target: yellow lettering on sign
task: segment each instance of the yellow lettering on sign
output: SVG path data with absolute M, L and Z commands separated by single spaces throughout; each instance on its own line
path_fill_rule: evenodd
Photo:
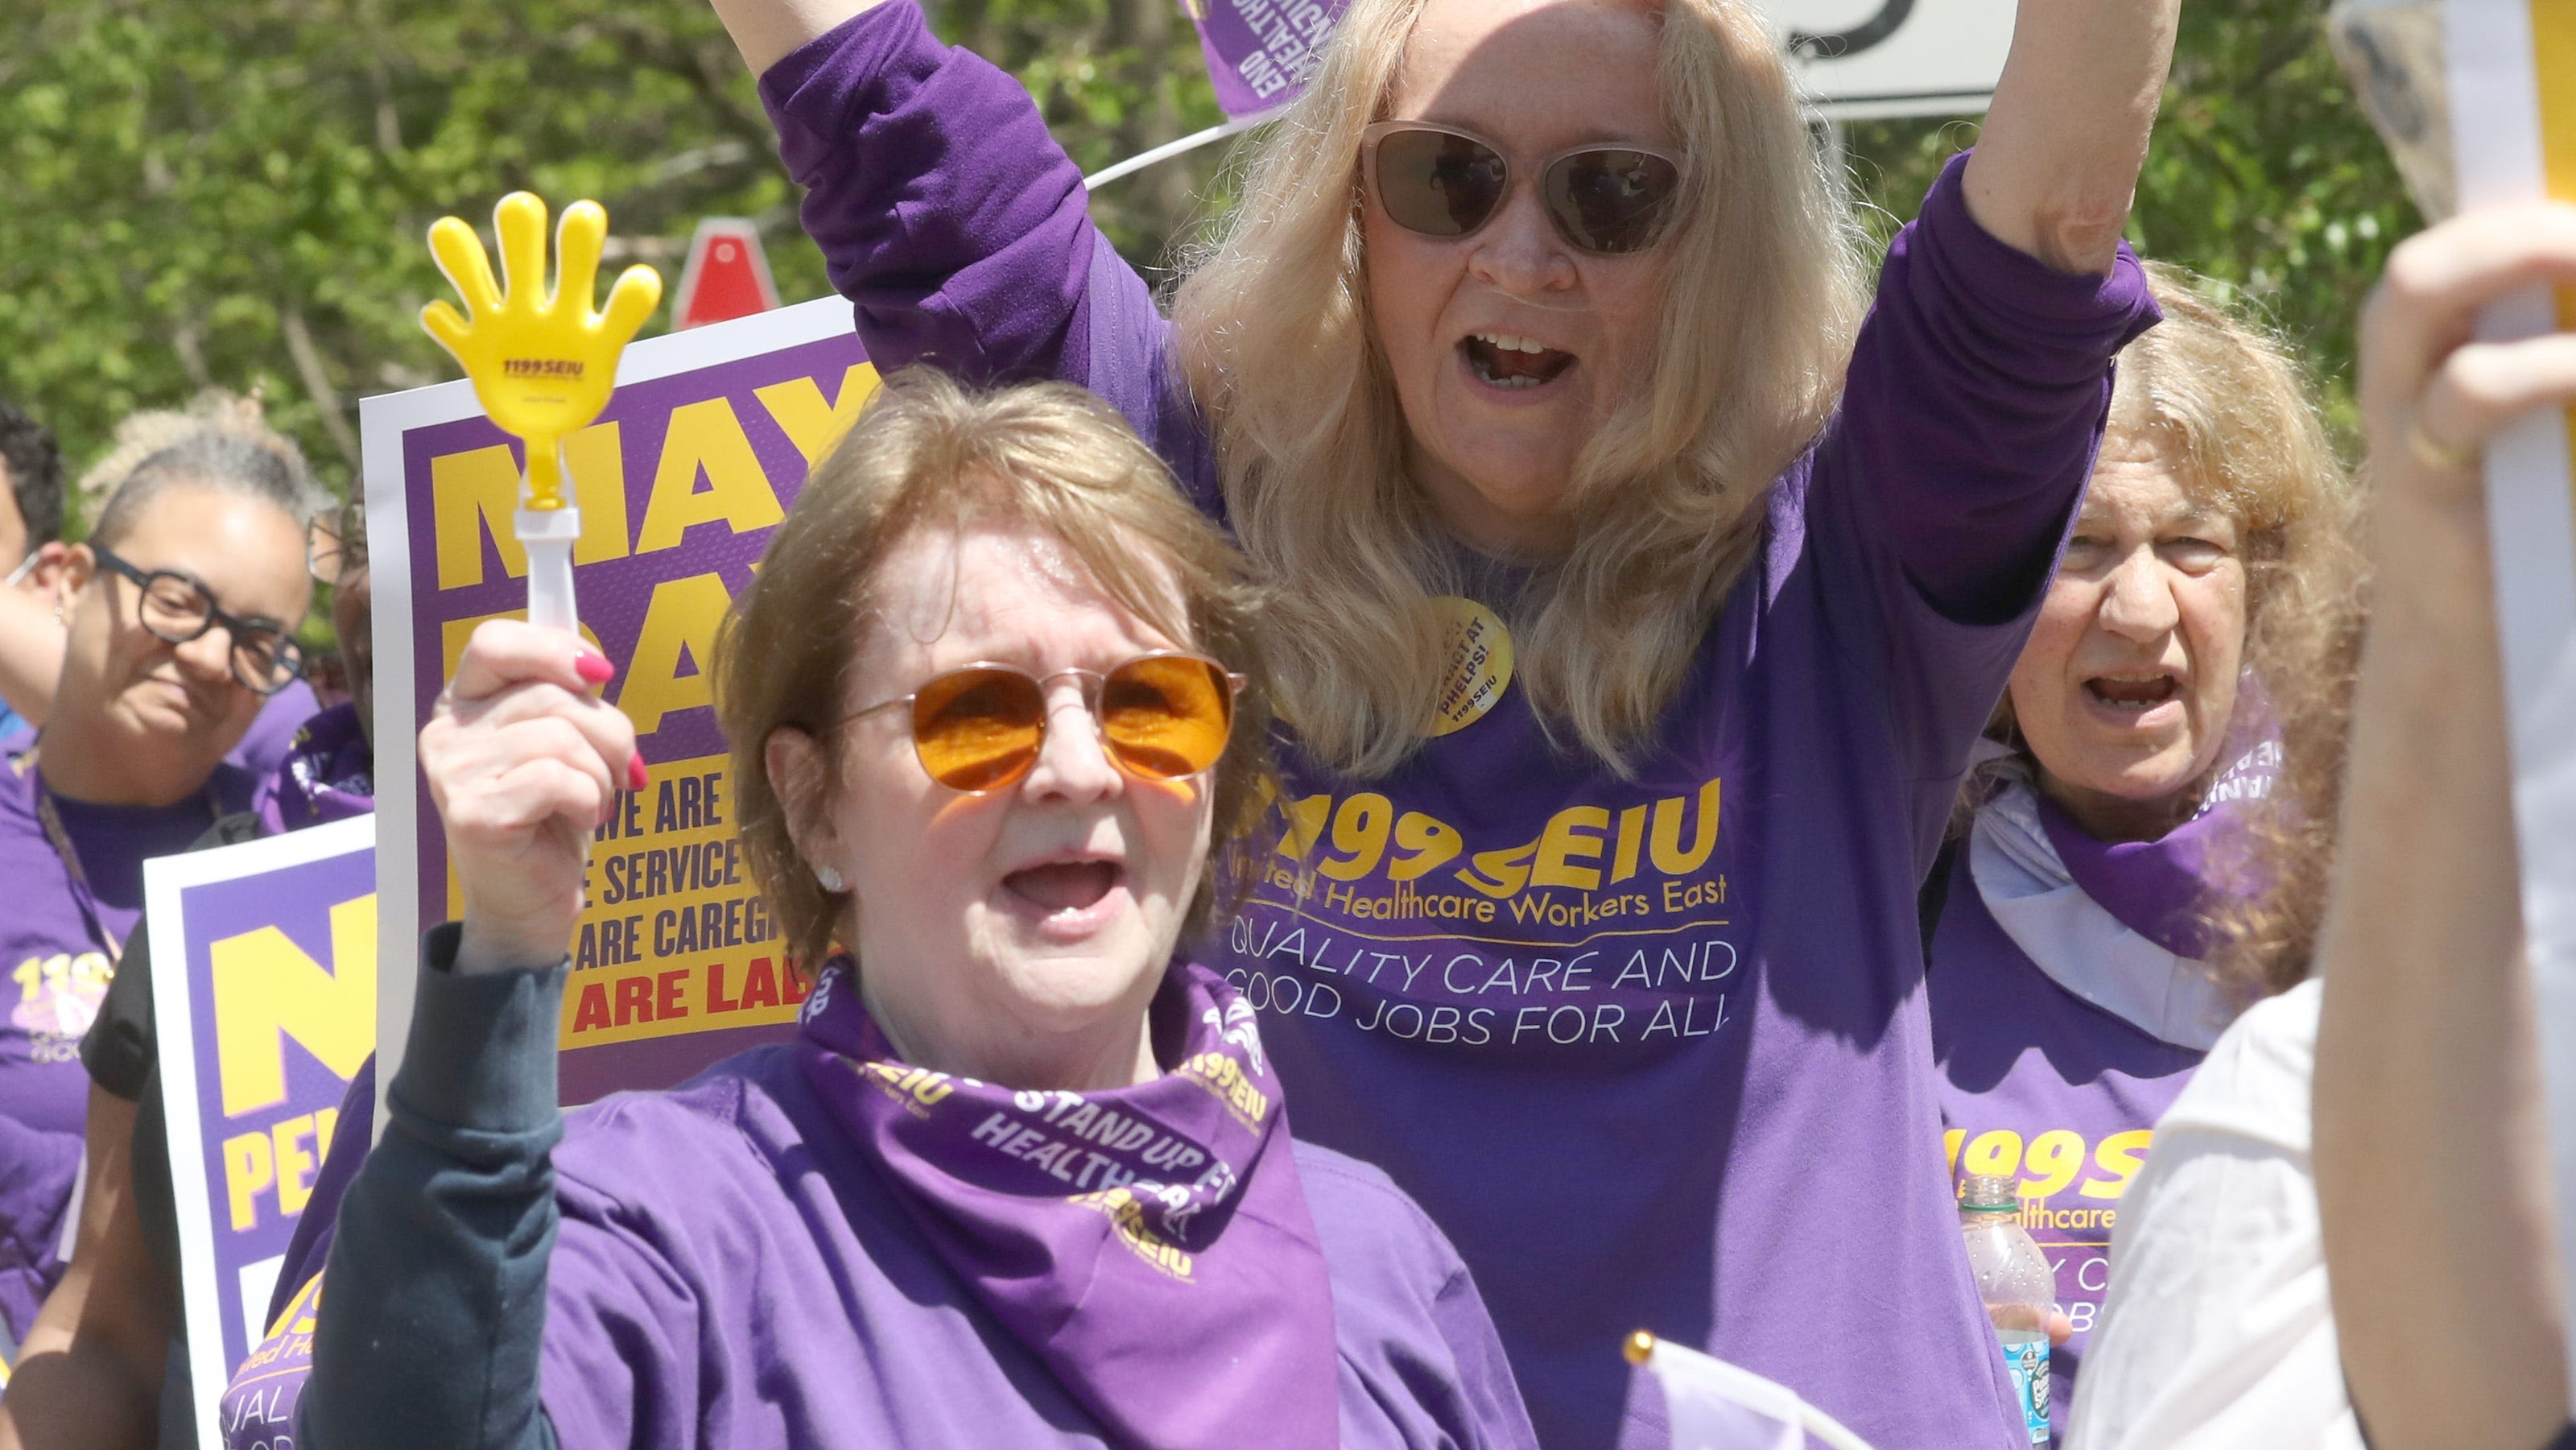
M 674 408 L 634 551 L 639 555 L 679 546 L 688 527 L 723 520 L 738 535 L 774 525 L 784 517 L 776 493 L 755 455 L 729 399 L 715 398 Z M 695 487 L 702 475 L 709 487 Z
M 811 467 L 839 440 L 880 385 L 878 370 L 870 363 L 851 364 L 844 375 L 835 400 L 827 404 L 812 377 L 796 378 L 755 390 L 758 399 Z
M 377 897 L 372 893 L 331 908 L 333 970 L 326 970 L 273 926 L 215 942 L 211 947 L 212 989 L 223 1113 L 229 1118 L 281 1101 L 286 1097 L 283 1037 L 292 1036 L 339 1077 L 351 1077 L 375 1045 Z M 270 1153 L 261 1152 L 264 1174 L 275 1176 Z
M 525 548 L 516 538 L 513 516 L 521 497 L 521 467 L 506 444 L 432 458 L 430 465 L 437 586 L 441 591 L 484 583 L 483 537 L 491 537 L 508 578 L 524 577 L 527 571 Z M 575 562 L 589 564 L 626 557 L 628 524 L 619 424 L 593 424 L 564 439 L 561 451 L 583 514 L 583 529 L 575 547 Z
M 641 736 L 654 733 L 668 713 L 712 704 L 710 668 L 717 630 L 732 601 L 721 576 L 711 573 L 664 581 L 654 586 L 617 702 Z M 687 675 L 681 673 L 684 656 L 693 667 Z
M 254 1131 L 225 1140 L 221 1147 L 231 1225 L 237 1231 L 250 1229 L 257 1223 L 257 1196 L 272 1185 L 274 1180 L 271 1140 L 268 1132 Z
M 290 1118 L 272 1126 L 273 1164 L 280 1212 L 284 1215 L 300 1214 L 311 1198 L 311 1176 L 320 1164 L 319 1148 L 327 1145 L 320 1113 Z M 336 1110 L 327 1110 L 336 1122 Z M 308 1151 L 308 1140 L 316 1146 Z
M 582 529 L 574 548 L 574 563 L 584 565 L 626 558 L 628 551 L 628 519 L 620 425 L 612 421 L 584 427 L 562 442 L 563 464 L 573 483 L 576 503 L 582 514 Z
M 430 463 L 437 586 L 441 591 L 481 584 L 484 578 L 482 541 L 488 534 L 509 577 L 522 577 L 527 573 L 526 551 L 516 538 L 510 522 L 519 502 L 521 478 L 519 465 L 506 445 L 496 445 L 435 458 Z

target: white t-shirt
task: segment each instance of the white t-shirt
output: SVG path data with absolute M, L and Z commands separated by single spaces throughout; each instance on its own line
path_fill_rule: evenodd
M 2321 983 L 2313 980 L 2250 1008 L 2221 1036 L 2195 1077 L 2156 1127 L 2153 1151 L 2124 1196 L 2112 1246 L 2109 1294 L 2091 1341 L 2068 1441 L 2069 1450 L 2361 1449 L 2363 1443 L 2341 1374 L 2311 1164 L 2311 1088 Z

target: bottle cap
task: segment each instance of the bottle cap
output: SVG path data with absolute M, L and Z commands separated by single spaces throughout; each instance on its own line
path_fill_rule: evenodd
M 2012 1212 L 2018 1209 L 2017 1181 L 2012 1177 L 2001 1175 L 1969 1175 L 1964 1178 L 1960 1206 L 1964 1210 L 1987 1212 Z

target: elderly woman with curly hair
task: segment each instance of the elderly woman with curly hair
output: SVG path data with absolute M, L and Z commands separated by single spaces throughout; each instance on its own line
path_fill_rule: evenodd
M 1088 220 L 1079 176 L 1009 76 L 937 41 L 903 0 L 717 0 L 769 106 L 813 236 L 878 361 L 1083 383 L 1123 410 L 1265 574 L 1287 723 L 1281 847 L 1257 855 L 1253 899 L 1216 924 L 1209 956 L 1261 1011 L 1305 1132 L 1387 1168 L 1448 1230 L 1482 1282 L 1546 1443 L 1658 1444 L 1663 1411 L 1615 1352 L 1639 1324 L 1785 1381 L 1881 1447 L 2006 1443 L 2022 1432 L 1945 1195 L 1914 903 L 1966 761 L 2022 642 L 2093 458 L 2115 353 L 2155 315 L 2119 239 L 2171 47 L 2173 0 L 2076 0 L 2025 9 L 1978 151 L 1950 166 L 1864 296 L 1855 224 L 1817 158 L 1779 47 L 1737 0 L 1359 0 L 1345 11 L 1301 98 L 1252 149 L 1239 204 L 1165 316 Z M 1280 25 L 1317 39 L 1324 7 L 1278 7 Z
M 2078 1367 L 2108 1281 L 2107 1246 L 2156 1124 L 2243 1002 L 2289 983 L 2233 980 L 2224 964 L 2242 960 L 2210 927 L 2252 927 L 2265 910 L 2251 862 L 2270 834 L 2285 755 L 2329 776 L 2343 756 L 2334 701 L 2353 623 L 2358 571 L 2347 482 L 2297 368 L 2274 342 L 2210 302 L 2185 272 L 2149 266 L 2165 322 L 2122 352 L 2103 455 L 1993 732 L 2003 741 L 1969 783 L 1967 832 L 1938 862 L 1924 899 L 1932 1026 L 1950 1158 L 1956 1172 L 2018 1178 L 2023 1218 L 2057 1269 L 2058 1303 L 2073 1333 L 2051 1356 L 2046 1417 L 2064 1435 Z M 2280 868 L 2305 875 L 2310 854 Z

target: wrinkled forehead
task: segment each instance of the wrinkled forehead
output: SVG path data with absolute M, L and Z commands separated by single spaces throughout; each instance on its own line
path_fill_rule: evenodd
M 1429 0 L 1406 43 L 1388 115 L 1461 126 L 1532 151 L 1550 150 L 1596 140 L 1640 140 L 1672 144 L 1656 67 L 1660 22 L 1655 8 L 1623 0 Z
M 2137 429 L 2113 429 L 2105 434 L 2079 517 L 2090 528 L 2119 524 L 2150 528 L 2175 524 L 2220 521 L 2240 525 L 2242 510 L 2225 490 L 2208 482 L 2178 434 L 2162 426 Z
M 875 573 L 873 615 L 860 639 L 856 660 L 861 677 L 891 672 L 937 670 L 977 661 L 1065 667 L 1118 661 L 1146 651 L 1189 647 L 1129 607 L 1094 573 L 1070 541 L 1028 522 L 930 523 L 912 530 L 889 549 Z M 1136 564 L 1166 619 L 1182 618 L 1181 594 L 1172 568 L 1152 554 L 1140 554 Z

